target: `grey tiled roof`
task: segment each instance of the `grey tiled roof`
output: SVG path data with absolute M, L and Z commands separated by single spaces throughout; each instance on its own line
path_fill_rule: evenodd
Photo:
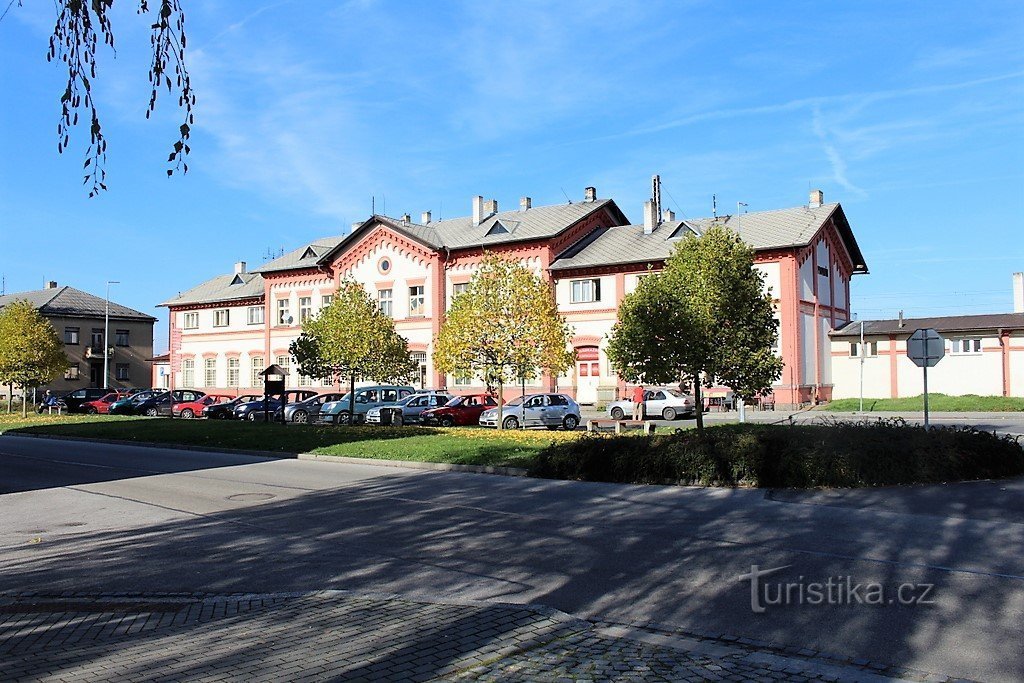
M 856 266 L 863 266 L 863 258 L 837 202 L 813 208 L 804 206 L 793 208 L 708 218 L 688 219 L 682 222 L 663 223 L 650 235 L 643 235 L 643 226 L 623 226 L 605 230 L 581 248 L 572 248 L 559 257 L 551 266 L 552 271 L 614 264 L 637 263 L 666 259 L 675 243 L 689 231 L 701 232 L 716 223 L 731 228 L 749 245 L 757 250 L 805 246 L 826 220 L 836 212 L 841 234 L 850 251 Z
M 253 272 L 270 272 L 309 267 L 315 267 L 323 256 L 347 239 L 348 235 L 338 235 L 340 236 L 323 237 L 268 262 Z
M 163 306 L 172 306 L 237 300 L 250 298 L 261 297 L 264 292 L 264 284 L 263 277 L 257 272 L 248 272 L 237 276 L 233 273 L 217 276 L 171 298 L 158 305 Z M 236 277 L 241 281 L 236 283 Z
M 1024 313 L 997 313 L 995 314 L 984 314 L 919 318 L 905 318 L 901 328 L 899 319 L 863 321 L 865 336 L 895 334 L 908 336 L 918 329 L 933 328 L 940 333 L 1006 329 L 1020 330 L 1024 329 Z M 860 335 L 861 321 L 853 321 L 830 333 L 832 337 L 852 338 Z
M 0 296 L 0 308 L 19 300 L 27 300 L 44 315 L 71 317 L 104 317 L 106 310 L 106 300 L 102 298 L 68 286 L 63 286 L 52 289 L 39 290 Z M 110 318 L 156 321 L 154 317 L 111 301 L 109 305 Z

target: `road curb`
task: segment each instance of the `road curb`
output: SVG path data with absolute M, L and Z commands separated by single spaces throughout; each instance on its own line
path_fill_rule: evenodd
M 288 459 L 311 460 L 358 465 L 368 465 L 406 469 L 522 477 L 528 476 L 528 470 L 521 468 L 414 461 L 388 460 L 382 459 L 310 453 L 295 453 L 209 447 L 190 445 L 94 438 L 96 437 L 73 437 L 25 432 L 3 432 L 0 437 L 7 436 L 26 437 L 61 441 L 97 443 L 114 445 L 214 453 L 233 455 L 245 455 L 275 459 Z

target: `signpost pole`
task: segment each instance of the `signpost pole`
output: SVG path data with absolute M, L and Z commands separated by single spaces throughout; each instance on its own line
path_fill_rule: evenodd
M 929 429 L 929 415 L 928 392 L 928 366 L 926 363 L 923 367 L 923 389 L 924 411 L 924 426 L 926 430 Z

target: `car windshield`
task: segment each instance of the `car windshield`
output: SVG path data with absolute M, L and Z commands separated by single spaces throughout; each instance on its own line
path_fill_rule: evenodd
M 664 389 L 665 393 L 677 398 L 684 398 L 686 395 L 676 390 L 670 389 Z
M 445 407 L 455 407 L 461 405 L 464 401 L 466 397 L 456 396 L 458 397 L 454 397 L 445 404 Z
M 507 406 L 518 406 L 522 404 L 523 398 L 519 396 L 504 404 Z

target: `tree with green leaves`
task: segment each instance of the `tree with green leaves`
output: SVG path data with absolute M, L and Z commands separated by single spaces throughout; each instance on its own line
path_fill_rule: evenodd
M 383 313 L 361 284 L 351 280 L 342 282 L 330 305 L 320 311 L 318 315 L 303 324 L 303 332 L 290 346 L 290 353 L 297 361 L 300 373 L 310 378 L 331 379 L 340 376 L 350 379 L 350 393 L 354 399 L 355 382 L 362 379 L 383 382 L 408 381 L 416 369 L 416 364 L 409 353 L 407 340 L 396 332 L 393 319 Z M 349 424 L 354 423 L 355 401 L 349 400 Z
M 67 73 L 66 86 L 60 97 L 61 112 L 57 127 L 57 151 L 62 154 L 70 144 L 71 130 L 82 121 L 89 129 L 89 141 L 83 166 L 84 184 L 89 185 L 90 198 L 106 190 L 106 159 L 107 143 L 96 106 L 97 48 L 100 40 L 114 51 L 114 35 L 111 20 L 114 0 L 55 0 L 56 19 L 47 54 L 47 61 L 59 60 L 64 63 Z M 155 110 L 159 93 L 165 88 L 169 97 L 176 94 L 178 106 L 183 110 L 184 118 L 168 159 L 167 175 L 171 176 L 177 169 L 187 174 L 188 166 L 185 160 L 190 152 L 189 139 L 194 119 L 193 110 L 196 100 L 185 61 L 186 37 L 184 26 L 184 13 L 179 0 L 151 0 L 137 0 L 137 14 L 151 16 L 151 57 L 148 74 L 150 94 L 145 116 L 149 119 Z M 13 4 L 13 0 L 0 17 L 0 21 Z
M 534 379 L 543 371 L 558 375 L 570 368 L 576 357 L 570 347 L 572 332 L 562 315 L 558 312 L 554 294 L 550 284 L 521 264 L 493 255 L 486 255 L 464 292 L 455 297 L 435 342 L 433 361 L 439 371 L 461 377 L 480 377 L 489 384 L 497 383 L 498 425 L 502 429 L 503 389 L 507 382 Z
M 0 384 L 10 387 L 19 386 L 23 391 L 22 414 L 27 415 L 27 393 L 29 387 L 42 385 L 51 381 L 67 370 L 69 363 L 60 338 L 50 322 L 28 301 L 21 300 L 0 308 Z M 7 411 L 11 413 L 11 399 L 9 398 Z
M 691 382 L 694 387 L 698 430 L 703 431 L 701 386 L 728 385 L 741 399 L 748 400 L 767 393 L 782 374 L 783 361 L 771 350 L 778 333 L 771 294 L 766 290 L 763 277 L 754 266 L 754 252 L 735 232 L 716 224 L 699 236 L 690 235 L 678 244 L 661 272 L 643 277 L 635 291 L 623 299 L 606 352 L 622 378 L 632 382 L 667 383 Z

